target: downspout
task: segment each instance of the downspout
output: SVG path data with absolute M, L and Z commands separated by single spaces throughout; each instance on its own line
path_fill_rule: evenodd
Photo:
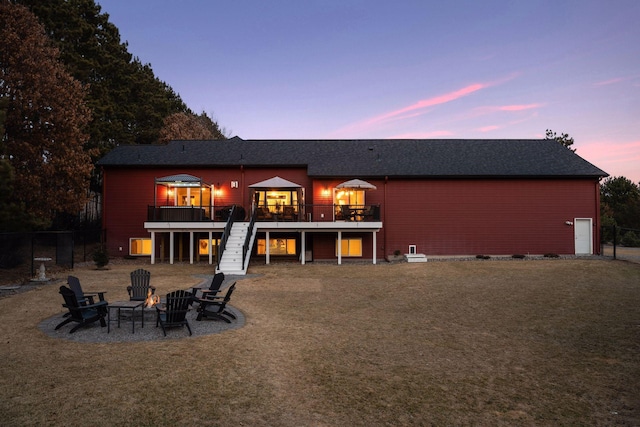
M 594 252 L 597 247 L 597 255 L 602 255 L 601 244 L 602 246 L 601 239 L 601 229 L 600 204 L 601 206 L 600 199 L 600 177 L 596 180 L 595 187 L 596 194 L 595 201 L 595 230 L 594 237 L 595 241 Z
M 384 186 L 383 199 L 383 217 L 386 221 L 387 214 L 386 216 L 387 206 L 387 190 L 388 176 L 385 176 Z M 384 242 L 382 247 L 384 255 L 384 259 L 389 262 L 388 255 L 386 250 L 387 240 L 387 228 L 383 222 L 383 232 Z

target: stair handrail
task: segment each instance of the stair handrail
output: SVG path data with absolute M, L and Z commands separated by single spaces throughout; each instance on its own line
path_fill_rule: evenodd
M 225 249 L 228 238 L 229 237 L 234 220 L 234 216 L 236 205 L 234 204 L 231 208 L 229 214 L 223 233 L 221 237 L 220 242 L 217 253 L 217 268 L 219 269 L 221 259 Z
M 257 210 L 252 208 L 252 213 L 244 243 L 243 247 L 242 268 L 244 271 L 247 252 L 251 249 L 249 247 L 251 238 L 255 224 L 256 219 L 257 215 Z

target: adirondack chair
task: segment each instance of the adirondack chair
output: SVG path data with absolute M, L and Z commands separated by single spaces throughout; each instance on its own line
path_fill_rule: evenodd
M 224 281 L 225 277 L 224 272 L 220 272 L 215 274 L 211 281 L 209 288 L 201 288 L 195 287 L 191 290 L 195 301 L 197 302 L 197 298 L 195 298 L 198 290 L 202 292 L 202 298 L 206 298 L 215 297 L 219 291 Z
M 166 337 L 166 328 L 181 326 L 186 326 L 189 332 L 189 335 L 193 335 L 190 326 L 186 317 L 192 297 L 190 292 L 182 290 L 177 290 L 166 295 L 166 302 L 162 307 L 156 306 L 157 312 L 156 328 L 159 324 L 161 326 L 164 334 Z
M 236 319 L 235 315 L 226 309 L 226 305 L 230 300 L 231 296 L 235 289 L 235 281 L 229 288 L 225 296 L 223 297 L 218 296 L 218 297 L 208 299 L 206 298 L 197 299 L 200 305 L 197 309 L 198 313 L 196 320 L 200 321 L 204 318 L 209 318 L 221 320 L 231 324 L 231 319 Z
M 99 320 L 102 328 L 107 326 L 105 319 L 109 304 L 105 301 L 100 301 L 94 304 L 84 304 L 79 302 L 73 290 L 63 285 L 58 292 L 63 296 L 65 303 L 62 305 L 69 310 L 69 316 L 54 328 L 56 330 L 69 323 L 74 322 L 79 323 L 68 332 L 73 333 L 79 328 L 87 325 Z
M 105 301 L 104 295 L 106 291 L 89 292 L 89 293 L 84 292 L 81 286 L 80 281 L 77 277 L 73 276 L 68 276 L 67 283 L 70 289 L 74 292 L 79 303 L 83 304 L 83 300 L 87 304 L 94 304 L 94 297 L 98 295 L 99 301 Z
M 150 285 L 150 278 L 151 274 L 149 271 L 142 269 L 138 269 L 130 273 L 131 281 L 131 285 L 127 287 L 127 290 L 131 301 L 145 301 L 148 296 L 149 290 L 151 290 L 151 294 L 155 294 L 155 287 Z

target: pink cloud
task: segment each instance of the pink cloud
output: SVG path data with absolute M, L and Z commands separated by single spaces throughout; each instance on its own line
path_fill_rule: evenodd
M 500 126 L 492 125 L 488 125 L 490 126 L 486 126 L 476 129 L 476 130 L 480 132 L 488 132 L 502 128 Z
M 452 131 L 440 130 L 442 131 L 422 132 L 414 132 L 395 135 L 385 139 L 423 139 L 438 138 L 450 136 L 454 135 Z
M 542 107 L 546 104 L 538 103 L 532 103 L 530 104 L 517 104 L 513 105 L 493 106 L 489 106 L 479 107 L 474 110 L 479 114 L 487 114 L 497 112 L 516 112 L 529 110 L 533 109 L 537 109 Z
M 433 107 L 451 102 L 479 91 L 511 79 L 515 77 L 514 75 L 497 82 L 475 83 L 453 91 L 444 94 L 421 100 L 409 105 L 347 126 L 333 133 L 335 135 L 340 135 L 364 132 L 381 125 L 392 121 L 403 120 L 416 117 L 426 113 Z
M 623 142 L 603 141 L 601 140 L 583 144 L 576 142 L 577 149 L 576 153 L 587 160 L 608 173 L 612 176 L 624 176 L 634 182 L 640 182 L 640 169 L 637 164 L 640 164 L 640 140 L 628 142 Z
M 543 106 L 545 104 L 533 103 L 535 104 L 514 105 L 510 105 L 498 107 L 500 111 L 520 111 L 539 108 Z
M 615 78 L 607 80 L 603 81 L 594 83 L 594 86 L 604 86 L 618 83 L 624 81 L 624 79 L 622 78 Z
M 406 107 L 401 108 L 370 119 L 364 122 L 365 125 L 371 125 L 411 113 L 417 110 L 422 110 L 426 108 L 450 102 L 473 93 L 490 86 L 490 84 L 477 83 L 449 93 L 419 101 Z

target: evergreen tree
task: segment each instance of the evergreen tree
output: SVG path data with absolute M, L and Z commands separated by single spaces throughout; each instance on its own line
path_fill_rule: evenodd
M 89 148 L 98 148 L 95 157 L 101 157 L 117 144 L 147 144 L 156 142 L 165 117 L 173 113 L 189 111 L 178 95 L 165 83 L 155 77 L 150 65 L 143 64 L 129 53 L 127 44 L 121 42 L 118 28 L 109 21 L 109 15 L 101 12 L 101 7 L 92 0 L 14 0 L 28 7 L 40 20 L 45 27 L 48 35 L 60 49 L 62 62 L 76 79 L 89 86 L 88 106 L 92 109 L 93 117 L 89 127 L 90 139 Z
M 546 133 L 546 139 L 551 139 L 555 140 L 559 143 L 564 146 L 568 149 L 574 152 L 577 151 L 570 146 L 574 144 L 574 139 L 568 135 L 569 134 L 564 133 L 559 136 L 553 131 L 547 128 Z
M 609 177 L 605 179 L 601 186 L 601 212 L 604 218 L 606 216 L 613 218 L 615 224 L 622 227 L 640 229 L 640 187 L 627 178 L 621 176 L 619 177 Z

